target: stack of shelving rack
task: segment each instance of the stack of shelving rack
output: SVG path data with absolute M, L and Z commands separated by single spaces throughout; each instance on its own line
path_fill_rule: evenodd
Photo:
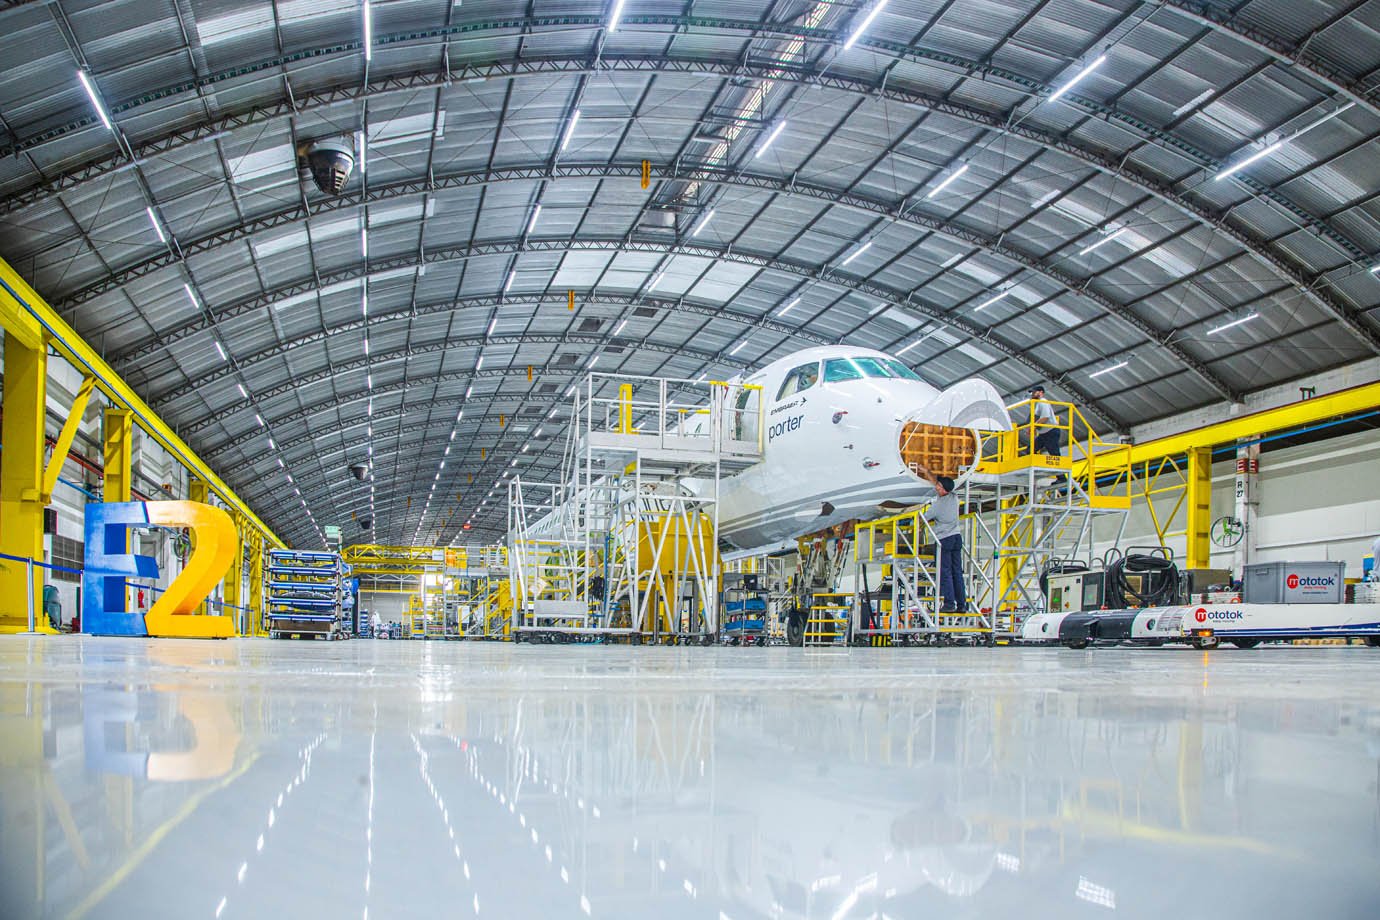
M 340 554 L 332 552 L 288 550 L 271 550 L 267 570 L 266 615 L 270 636 L 274 638 L 336 638 L 345 636 L 342 607 L 344 568 Z

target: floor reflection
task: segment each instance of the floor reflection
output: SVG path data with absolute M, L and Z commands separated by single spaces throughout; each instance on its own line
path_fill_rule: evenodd
M 1374 916 L 1380 908 L 1380 715 L 1371 655 L 1362 649 L 1283 649 L 1209 656 L 1179 650 L 1079 653 L 1050 650 L 861 650 L 821 655 L 796 650 L 539 648 L 413 642 L 303 643 L 3 639 L 0 652 L 0 917 L 478 917 L 823 918 L 1119 914 L 1138 916 Z

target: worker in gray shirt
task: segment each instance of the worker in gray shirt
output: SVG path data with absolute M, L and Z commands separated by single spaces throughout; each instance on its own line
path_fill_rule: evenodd
M 963 569 L 963 540 L 959 525 L 959 504 L 957 496 L 953 492 L 955 485 L 951 477 L 935 475 L 923 465 L 917 465 L 916 471 L 935 487 L 936 497 L 923 515 L 939 543 L 939 584 L 941 599 L 940 613 L 967 612 L 967 600 Z
M 1372 582 L 1380 582 L 1380 537 L 1377 537 L 1372 546 L 1372 569 L 1369 577 Z
M 1033 442 L 1033 453 L 1055 456 L 1061 454 L 1063 445 L 1061 428 L 1040 426 L 1056 425 L 1058 421 L 1054 408 L 1046 399 L 1044 384 L 1038 383 L 1031 388 L 1029 394 L 1033 419 L 1036 424 Z

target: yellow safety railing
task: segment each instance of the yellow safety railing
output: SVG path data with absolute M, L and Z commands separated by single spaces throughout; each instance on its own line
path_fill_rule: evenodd
M 1097 507 L 1129 508 L 1130 499 L 1126 489 L 1131 477 L 1131 445 L 1102 440 L 1075 404 L 1051 400 L 1023 400 L 1007 407 L 1013 416 L 1024 416 L 1026 420 L 1009 430 L 990 433 L 984 440 L 978 472 L 998 475 L 1034 467 L 1060 472 L 1077 480 L 1086 492 L 1091 503 Z M 1035 443 L 1048 431 L 1058 431 L 1061 445 L 1068 445 L 1068 454 L 1035 453 Z M 1054 421 L 1036 419 L 1036 403 L 1044 403 L 1053 410 Z
M 841 592 L 814 592 L 812 596 L 812 601 L 804 633 L 804 644 L 819 644 L 834 643 L 846 636 L 851 609 L 852 594 Z
M 899 514 L 856 524 L 854 544 L 855 560 L 861 562 L 874 562 L 894 558 L 933 558 L 935 539 L 920 509 L 913 509 Z

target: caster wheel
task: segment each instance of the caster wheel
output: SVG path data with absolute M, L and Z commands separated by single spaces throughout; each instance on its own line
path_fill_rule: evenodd
M 1077 650 L 1085 649 L 1089 647 L 1090 643 L 1088 639 L 1073 639 L 1065 642 L 1064 644 L 1066 648 Z
M 1233 645 L 1240 649 L 1252 649 L 1259 645 L 1262 640 L 1258 639 L 1236 639 L 1231 640 Z
M 1194 638 L 1192 643 L 1195 648 L 1201 650 L 1212 650 L 1217 648 L 1220 644 L 1220 639 L 1215 636 L 1204 636 Z

